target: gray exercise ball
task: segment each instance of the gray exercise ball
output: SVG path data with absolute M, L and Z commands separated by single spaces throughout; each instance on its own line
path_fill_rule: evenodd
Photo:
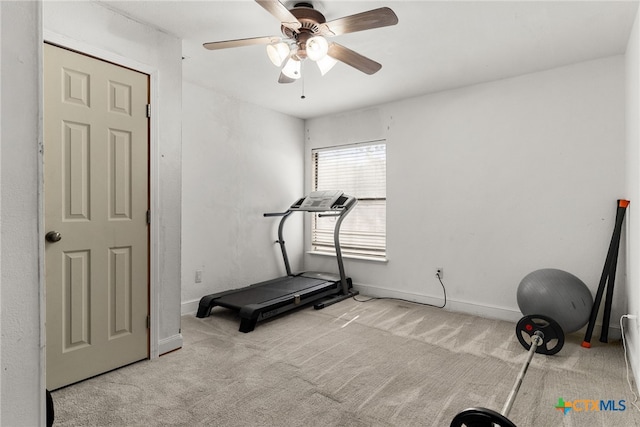
M 559 324 L 565 334 L 579 330 L 588 322 L 593 304 L 593 297 L 587 286 L 577 277 L 570 273 L 556 269 L 541 269 L 532 272 L 525 276 L 519 284 L 517 292 L 517 303 L 523 315 L 543 315 L 551 318 Z

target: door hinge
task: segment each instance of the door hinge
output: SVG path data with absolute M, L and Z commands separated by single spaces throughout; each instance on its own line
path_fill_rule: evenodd
M 146 213 L 146 220 L 147 224 L 151 224 L 151 213 L 149 209 Z
M 152 105 L 148 104 L 146 106 L 146 114 L 147 118 L 151 118 L 151 106 Z
M 150 317 L 151 316 L 147 315 L 146 320 L 146 325 L 147 329 L 150 329 Z

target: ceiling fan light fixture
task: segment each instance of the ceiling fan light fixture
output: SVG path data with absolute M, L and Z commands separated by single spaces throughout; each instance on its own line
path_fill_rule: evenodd
M 318 61 L 326 57 L 328 50 L 328 42 L 324 37 L 320 36 L 312 36 L 306 43 L 306 52 L 308 58 L 314 61 Z
M 340 35 L 396 25 L 398 21 L 396 14 L 389 7 L 382 7 L 328 21 L 323 14 L 314 8 L 315 0 L 287 0 L 285 5 L 285 0 L 254 0 L 267 12 L 280 21 L 283 38 L 272 36 L 255 37 L 204 43 L 203 47 L 209 50 L 216 50 L 265 44 L 270 61 L 280 68 L 279 83 L 291 83 L 301 77 L 302 61 L 308 58 L 317 63 L 323 76 L 339 61 L 369 75 L 378 72 L 383 65 L 337 43 L 328 43 L 326 38 Z
M 301 76 L 301 61 L 295 58 L 292 54 L 287 61 L 282 69 L 282 74 L 292 79 L 299 79 Z
M 322 76 L 323 76 L 335 66 L 337 62 L 337 60 L 327 55 L 326 54 L 323 58 L 315 62 L 320 70 Z
M 277 43 L 270 44 L 266 46 L 268 56 L 271 61 L 275 66 L 280 67 L 290 54 L 290 49 L 288 44 L 284 42 L 279 42 Z

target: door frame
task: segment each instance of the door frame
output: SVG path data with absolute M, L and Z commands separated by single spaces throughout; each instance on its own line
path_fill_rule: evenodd
M 159 110 L 158 99 L 159 88 L 158 83 L 159 69 L 139 62 L 133 59 L 121 56 L 83 42 L 75 40 L 48 30 L 43 29 L 43 41 L 90 56 L 149 75 L 150 79 L 149 90 L 150 107 L 149 138 L 149 193 L 150 203 L 149 248 L 149 359 L 158 358 L 160 354 L 159 343 L 159 300 L 159 252 L 160 230 L 158 218 L 159 198 L 159 131 L 158 127 L 159 121 L 154 119 Z M 44 215 L 42 215 L 39 234 L 40 242 L 44 242 Z M 44 192 L 40 191 L 40 206 L 44 207 Z M 46 331 L 42 331 L 41 337 L 46 335 Z M 41 156 L 41 163 L 45 160 Z

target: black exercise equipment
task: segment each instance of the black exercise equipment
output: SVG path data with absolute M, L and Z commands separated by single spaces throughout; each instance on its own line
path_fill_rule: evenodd
M 549 317 L 541 315 L 527 315 L 520 319 L 516 326 L 516 336 L 523 347 L 528 350 L 532 344 L 533 335 L 537 330 L 543 333 L 542 342 L 535 351 L 538 353 L 549 355 L 553 355 L 560 351 L 564 344 L 564 334 L 562 329 L 559 324 Z
M 615 222 L 614 229 L 596 295 L 592 308 L 582 347 L 591 348 L 591 339 L 603 294 L 606 287 L 607 290 L 603 318 L 600 341 L 604 343 L 608 342 L 608 333 L 615 280 L 620 240 L 621 240 L 622 226 L 626 210 L 629 204 L 629 200 L 619 199 L 617 203 L 616 217 Z
M 257 322 L 310 303 L 316 303 L 313 308 L 320 309 L 358 294 L 357 291 L 352 290 L 352 281 L 345 274 L 339 238 L 341 224 L 346 216 L 358 204 L 355 197 L 346 195 L 339 191 L 318 191 L 296 201 L 286 212 L 272 213 L 264 213 L 265 217 L 282 217 L 278 230 L 278 240 L 281 250 L 287 275 L 241 288 L 208 295 L 201 298 L 196 316 L 200 318 L 209 316 L 213 307 L 218 306 L 238 311 L 241 319 L 239 331 L 247 333 L 254 330 Z M 283 226 L 289 215 L 297 211 L 316 213 L 320 216 L 331 216 L 337 218 L 334 230 L 334 242 L 339 274 L 315 272 L 292 273 L 290 267 L 283 236 Z
M 46 423 L 47 427 L 52 427 L 54 423 L 55 419 L 55 415 L 54 404 L 53 399 L 51 393 L 47 388 L 46 391 Z
M 514 423 L 507 418 L 535 352 L 549 355 L 557 353 L 562 347 L 564 343 L 564 334 L 560 326 L 551 318 L 540 315 L 529 315 L 523 317 L 516 326 L 516 334 L 520 343 L 528 350 L 528 356 L 520 371 L 513 387 L 501 412 L 499 413 L 491 409 L 480 407 L 466 409 L 455 416 L 449 427 L 517 427 Z

